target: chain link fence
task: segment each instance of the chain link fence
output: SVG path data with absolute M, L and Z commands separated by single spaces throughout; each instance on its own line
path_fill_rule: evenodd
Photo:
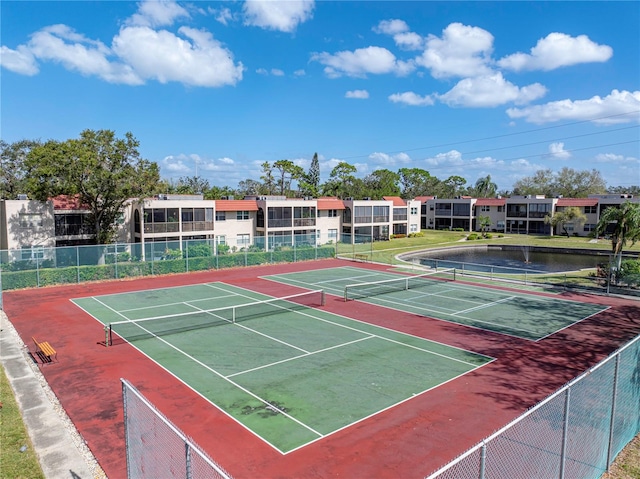
M 127 478 L 132 479 L 231 479 L 230 475 L 209 457 L 189 438 L 176 427 L 161 413 L 127 380 L 121 378 L 123 399 L 127 469 Z
M 640 336 L 577 378 L 506 426 L 427 478 L 436 479 L 598 479 L 610 467 L 614 459 L 620 452 L 640 431 Z

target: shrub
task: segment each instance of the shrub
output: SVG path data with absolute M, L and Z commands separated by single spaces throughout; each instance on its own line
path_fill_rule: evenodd
M 478 239 L 478 235 L 476 233 L 472 233 L 467 236 L 467 240 L 471 241 L 474 240 Z
M 490 233 L 486 233 L 485 235 L 484 233 L 484 238 L 488 239 L 492 239 L 493 237 L 494 236 Z

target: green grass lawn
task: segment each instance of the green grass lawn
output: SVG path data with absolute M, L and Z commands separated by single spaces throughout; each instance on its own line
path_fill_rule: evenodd
M 7 479 L 37 479 L 45 477 L 42 471 L 24 424 L 12 389 L 6 376 L 4 368 L 0 366 L 0 401 L 1 405 L 0 412 L 0 477 Z M 25 446 L 24 451 L 20 450 Z

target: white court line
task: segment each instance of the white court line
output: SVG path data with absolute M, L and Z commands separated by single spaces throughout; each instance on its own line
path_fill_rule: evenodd
M 139 311 L 141 310 L 166 307 L 178 305 L 186 305 L 191 306 L 190 302 L 191 303 L 195 303 L 197 302 L 215 300 L 223 298 L 232 297 L 236 295 L 230 294 L 229 295 L 225 295 L 214 298 L 206 298 L 186 301 L 180 302 L 161 304 L 152 306 L 147 306 L 136 308 L 124 309 L 120 311 L 124 312 Z
M 217 371 L 191 355 L 162 338 L 156 335 L 139 324 L 134 322 L 133 324 L 154 338 L 164 343 L 181 354 L 190 359 L 199 365 L 212 372 L 212 373 L 248 394 L 267 406 L 272 406 L 269 402 L 243 387 L 239 384 L 229 379 Z M 312 432 L 320 437 L 324 437 L 324 435 L 290 415 L 284 411 L 278 409 L 278 412 L 298 424 Z M 120 313 L 95 298 L 97 301 L 118 314 Z M 132 321 L 123 315 L 122 315 L 126 320 Z
M 325 348 L 305 354 L 289 358 L 260 366 L 243 371 L 242 371 L 226 376 L 228 378 L 262 369 L 294 360 L 314 355 L 316 354 L 343 347 L 359 342 L 377 337 L 374 335 L 370 335 L 359 339 Z
M 454 316 L 487 308 L 516 298 L 516 296 L 509 296 L 511 297 L 504 298 L 493 302 L 487 303 L 471 308 L 453 313 Z

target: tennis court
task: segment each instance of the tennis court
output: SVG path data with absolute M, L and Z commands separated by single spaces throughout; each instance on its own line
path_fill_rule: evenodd
M 328 293 L 341 296 L 348 300 L 358 300 L 402 311 L 488 330 L 525 339 L 536 341 L 601 312 L 608 308 L 601 305 L 532 294 L 469 285 L 456 281 L 455 270 L 447 270 L 419 275 L 411 275 L 352 267 L 340 267 L 311 272 L 300 272 L 265 276 L 266 279 L 309 289 L 322 288 Z
M 225 283 L 208 283 L 72 299 L 73 303 L 107 326 L 104 342 L 115 348 L 122 344 L 130 343 L 281 453 L 290 452 L 399 404 L 490 362 L 491 358 L 323 311 L 323 293 L 320 289 L 284 298 L 275 298 Z

